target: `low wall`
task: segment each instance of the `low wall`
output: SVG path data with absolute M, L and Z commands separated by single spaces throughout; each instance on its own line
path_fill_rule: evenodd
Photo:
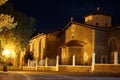
M 14 66 L 6 66 L 8 71 L 16 71 L 21 70 L 21 69 Z M 3 66 L 1 64 L 0 69 L 0 71 L 3 71 Z
M 75 66 L 63 65 L 59 65 L 58 70 L 58 71 L 65 72 L 91 72 L 91 66 Z M 56 71 L 56 66 L 38 66 L 37 69 L 39 71 Z M 36 67 L 29 67 L 25 66 L 24 65 L 23 70 L 34 70 L 32 71 L 36 70 Z
M 48 67 L 44 66 L 38 66 L 37 68 L 35 67 L 31 67 L 25 66 L 24 65 L 23 70 L 30 70 L 35 71 L 33 70 L 44 71 L 56 71 L 56 66 L 46 66 Z
M 33 67 L 23 66 L 23 70 L 33 70 L 31 71 L 36 70 L 36 67 Z
M 120 64 L 114 65 L 116 64 L 95 64 L 95 71 L 93 72 L 97 72 L 108 73 L 120 73 Z
M 43 71 L 56 71 L 56 66 L 40 66 L 36 67 L 39 69 L 36 70 Z
M 107 73 L 120 73 L 120 64 L 115 65 L 113 64 L 95 64 L 94 68 L 94 72 Z M 79 66 L 65 65 L 59 65 L 58 67 L 58 71 L 63 72 L 91 72 L 91 70 L 92 66 Z M 37 69 L 39 71 L 56 71 L 56 66 L 38 66 Z M 36 70 L 36 67 L 29 67 L 25 66 L 24 65 L 23 70 L 34 70 L 32 71 Z
M 74 66 L 64 65 L 60 65 L 59 67 L 59 71 L 68 72 L 91 72 L 91 66 Z

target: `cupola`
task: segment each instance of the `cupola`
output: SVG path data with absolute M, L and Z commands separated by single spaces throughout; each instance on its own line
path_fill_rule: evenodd
M 112 20 L 111 15 L 108 14 L 101 11 L 99 7 L 98 6 L 96 11 L 84 16 L 85 20 L 85 24 L 94 25 L 92 26 L 106 27 L 111 27 L 112 24 L 111 21 Z

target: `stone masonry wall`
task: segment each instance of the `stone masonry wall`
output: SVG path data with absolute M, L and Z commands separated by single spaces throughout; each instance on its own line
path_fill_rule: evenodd
M 115 65 L 113 64 L 95 64 L 94 68 L 94 72 L 101 73 L 120 73 L 120 64 Z M 92 66 L 79 66 L 65 65 L 59 65 L 58 68 L 58 71 L 63 72 L 91 72 L 91 70 Z M 56 71 L 57 66 L 56 68 L 56 66 L 38 66 L 37 69 L 37 71 Z M 23 70 L 36 71 L 36 67 L 33 67 L 23 66 Z
M 58 38 L 54 35 L 50 33 L 47 34 L 46 42 L 46 46 L 45 53 L 46 57 L 51 58 L 56 58 L 56 57 L 59 53 L 58 54 L 59 50 L 59 46 L 60 42 L 59 38 Z
M 108 46 L 109 48 L 110 46 L 110 44 L 113 39 L 115 42 L 116 43 L 111 46 L 111 47 L 117 51 L 118 53 L 119 58 L 118 62 L 120 63 L 120 29 L 117 29 L 109 31 Z M 111 55 L 111 53 L 113 52 L 109 51 Z M 115 45 L 117 46 L 114 46 Z M 118 48 L 115 48 L 116 47 Z
M 112 64 L 96 64 L 95 67 L 95 72 L 108 73 L 120 73 L 120 64 L 116 65 Z
M 72 40 L 76 40 L 80 41 L 84 48 L 84 52 L 87 53 L 88 58 L 89 56 L 89 61 L 90 61 L 92 53 L 93 53 L 94 45 L 94 30 L 86 27 L 84 25 L 74 24 L 76 23 L 72 24 L 67 28 L 65 32 L 66 33 L 65 36 L 65 40 L 66 38 L 65 42 L 68 42 Z
M 95 44 L 94 48 L 95 46 L 94 50 L 96 55 L 96 63 L 101 63 L 101 59 L 102 55 L 106 55 L 107 56 L 108 55 L 107 50 L 107 39 L 108 35 L 106 31 L 100 30 L 95 30 Z
M 59 66 L 59 71 L 64 72 L 91 72 L 91 66 L 70 66 L 66 65 L 63 65 Z

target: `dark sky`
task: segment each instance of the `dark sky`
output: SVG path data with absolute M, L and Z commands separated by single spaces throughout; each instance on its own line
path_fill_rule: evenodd
M 113 18 L 113 25 L 115 25 L 119 24 L 120 20 L 119 13 L 120 15 L 120 1 L 118 0 L 11 0 L 9 1 L 13 3 L 13 7 L 17 10 L 23 12 L 25 15 L 33 17 L 36 19 L 36 26 L 37 31 L 43 32 L 47 32 L 57 30 L 57 29 L 65 27 L 68 22 L 70 21 L 70 17 L 73 17 L 75 22 L 76 21 L 83 22 L 83 16 L 94 11 L 96 11 L 96 9 L 99 5 L 101 11 L 111 14 Z

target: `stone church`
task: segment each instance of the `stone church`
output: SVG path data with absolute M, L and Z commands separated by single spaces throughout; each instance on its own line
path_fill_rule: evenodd
M 72 17 L 71 20 L 63 29 L 57 31 L 46 33 L 42 33 L 37 35 L 32 38 L 31 39 L 29 44 L 30 48 L 30 51 L 33 53 L 34 59 L 40 60 L 44 60 L 47 56 L 50 60 L 52 58 L 56 58 L 57 55 L 61 56 L 60 57 L 60 64 L 67 65 L 71 65 L 72 63 L 72 56 L 75 55 L 75 64 L 78 65 L 90 65 L 92 60 L 92 54 L 95 53 L 95 62 L 98 63 L 113 63 L 114 56 L 114 52 L 117 52 L 118 54 L 118 61 L 120 64 L 120 26 L 112 26 L 112 18 L 109 14 L 102 12 L 98 7 L 96 11 L 84 16 L 84 18 L 85 22 L 83 23 L 73 21 Z

